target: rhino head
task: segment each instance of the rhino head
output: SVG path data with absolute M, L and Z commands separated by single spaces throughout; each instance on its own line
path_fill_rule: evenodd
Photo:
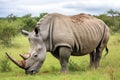
M 28 38 L 30 45 L 30 51 L 29 49 L 28 54 L 20 54 L 20 56 L 24 59 L 20 61 L 16 60 L 13 58 L 7 53 L 6 54 L 10 60 L 14 63 L 19 67 L 23 69 L 24 69 L 26 74 L 34 74 L 38 72 L 44 61 L 46 56 L 46 50 L 47 52 L 46 48 L 45 43 L 44 43 L 42 38 L 38 30 L 39 29 L 35 29 L 33 32 L 29 32 L 24 30 L 22 30 L 22 34 L 28 36 Z

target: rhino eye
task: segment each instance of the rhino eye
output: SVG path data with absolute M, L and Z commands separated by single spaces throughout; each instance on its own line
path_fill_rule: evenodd
M 34 54 L 34 57 L 38 57 L 38 55 L 36 54 Z

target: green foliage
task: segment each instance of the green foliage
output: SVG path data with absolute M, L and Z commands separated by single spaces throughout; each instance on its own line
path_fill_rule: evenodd
M 103 20 L 108 26 L 109 28 L 110 26 L 111 31 L 114 32 L 120 32 L 120 12 L 118 11 L 116 11 L 111 9 L 107 11 L 107 14 L 102 14 L 98 16 L 97 17 Z
M 20 27 L 19 28 L 19 23 L 15 22 L 10 22 L 5 20 L 1 21 L 3 20 L 0 20 L 0 39 L 1 41 L 4 45 L 9 46 L 11 43 L 12 38 L 16 36 L 18 33 L 18 31 Z
M 1 59 L 0 62 L 0 71 L 2 72 L 6 72 L 11 71 L 10 62 L 8 58 L 6 57 L 5 57 Z
M 37 17 L 34 18 L 38 21 L 44 16 L 48 14 L 49 13 L 42 13 Z
M 114 25 L 111 17 L 109 16 L 106 15 L 108 14 L 102 14 L 96 17 L 98 17 L 98 18 L 103 20 L 110 28 L 112 24 L 113 25 Z
M 28 14 L 26 15 L 21 18 L 22 22 L 22 28 L 26 30 L 31 31 L 33 30 L 35 26 L 37 21 L 31 17 L 31 14 Z
M 112 9 L 111 9 L 107 11 L 107 14 L 111 15 L 113 17 L 119 14 L 119 12 Z
M 2 43 L 6 46 L 10 46 L 11 44 L 11 42 L 12 38 L 19 34 L 21 29 L 26 29 L 24 30 L 32 31 L 35 27 L 38 20 L 39 19 L 40 19 L 45 15 L 48 13 L 41 13 L 39 17 L 35 17 L 35 18 L 31 16 L 33 15 L 29 14 L 25 15 L 22 17 L 17 17 L 13 14 L 8 15 L 6 18 L 2 19 L 0 19 L 0 42 Z
M 11 14 L 6 17 L 9 22 L 14 21 L 18 18 L 13 14 Z
M 21 28 L 29 31 L 32 31 L 35 27 L 37 22 L 44 16 L 48 13 L 41 13 L 40 16 L 36 17 L 32 17 L 32 15 L 30 14 L 25 15 L 21 18 L 22 22 L 22 25 L 21 26 L 23 27 Z

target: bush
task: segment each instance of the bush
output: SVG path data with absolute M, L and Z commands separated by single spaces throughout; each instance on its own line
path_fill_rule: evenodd
M 26 14 L 28 15 L 24 15 L 22 18 L 22 29 L 24 29 L 28 31 L 32 31 L 34 29 L 37 22 L 34 18 L 31 17 L 31 14 Z
M 16 36 L 18 33 L 19 28 L 20 30 L 19 24 L 16 22 L 10 22 L 6 21 L 2 20 L 4 21 L 0 21 L 0 39 L 2 43 L 6 46 L 9 46 L 11 43 L 12 38 Z
M 0 18 L 0 42 L 1 42 L 6 46 L 10 46 L 11 45 L 11 41 L 13 37 L 14 37 L 18 34 L 19 34 L 21 29 L 24 29 L 29 31 L 33 31 L 36 25 L 38 19 L 40 19 L 45 15 L 48 13 L 41 13 L 40 16 L 35 18 L 34 16 L 33 18 L 31 14 L 24 15 L 23 17 L 17 17 L 12 14 L 9 15 L 5 18 Z
M 34 30 L 35 27 L 37 22 L 48 13 L 42 13 L 38 16 L 40 17 L 32 17 L 32 15 L 30 14 L 25 15 L 21 18 L 22 22 L 22 29 L 24 29 L 30 31 Z
M 8 58 L 4 57 L 4 58 L 0 60 L 0 71 L 2 72 L 6 72 L 11 71 L 10 62 Z

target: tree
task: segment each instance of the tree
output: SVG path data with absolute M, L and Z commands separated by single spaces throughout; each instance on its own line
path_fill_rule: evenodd
M 48 14 L 49 13 L 40 13 L 39 17 L 34 18 L 37 20 L 35 21 L 38 21 L 44 16 Z
M 5 18 L 7 18 L 9 22 L 14 21 L 18 18 L 13 14 L 12 13 L 10 14 Z
M 100 19 L 101 19 L 110 27 L 114 25 L 113 21 L 112 21 L 110 16 L 107 16 L 107 14 L 102 14 L 96 17 Z
M 0 19 L 0 40 L 5 46 L 9 46 L 11 43 L 12 38 L 16 36 L 18 34 L 19 26 L 18 28 L 18 23 L 16 22 L 11 22 L 4 20 L 6 21 L 2 20 L 2 22 Z
M 36 24 L 36 20 L 30 16 L 32 15 L 30 14 L 26 14 L 28 15 L 24 15 L 22 18 L 22 28 L 29 31 L 33 30 L 33 28 L 34 28 Z
M 107 14 L 111 15 L 113 17 L 117 15 L 118 13 L 119 12 L 112 9 L 111 9 L 107 11 Z
M 27 31 L 32 31 L 35 27 L 37 22 L 44 16 L 48 13 L 42 13 L 38 16 L 40 17 L 30 17 L 33 15 L 29 14 L 25 15 L 22 17 L 22 29 L 29 30 Z
M 107 11 L 107 14 L 102 14 L 98 16 L 97 17 L 101 19 L 109 26 L 111 31 L 114 32 L 119 32 L 120 30 L 120 12 L 115 10 L 110 9 L 110 10 Z

